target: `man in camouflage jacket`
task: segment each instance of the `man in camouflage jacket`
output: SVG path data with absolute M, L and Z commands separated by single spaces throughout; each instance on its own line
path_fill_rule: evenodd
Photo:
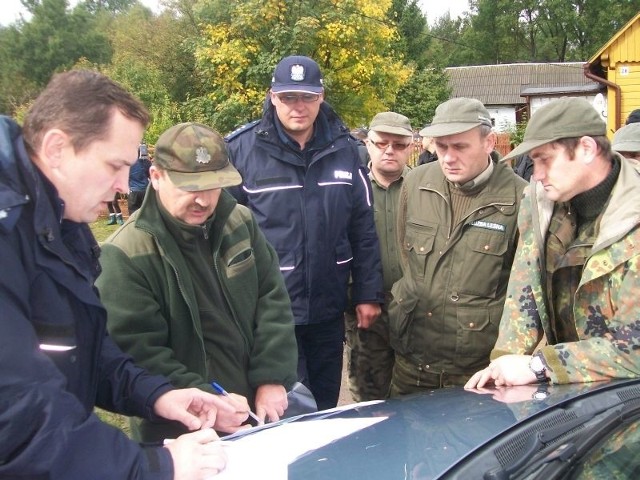
M 605 124 L 587 100 L 574 98 L 564 98 L 547 104 L 534 114 L 526 130 L 524 142 L 508 156 L 529 152 L 534 162 L 534 177 L 519 214 L 520 242 L 514 263 L 498 337 L 489 367 L 475 374 L 465 388 L 482 387 L 489 381 L 498 386 L 550 381 L 554 383 L 586 382 L 637 376 L 640 371 L 640 309 L 635 298 L 640 284 L 638 273 L 640 266 L 640 176 L 630 162 L 612 151 L 605 135 Z

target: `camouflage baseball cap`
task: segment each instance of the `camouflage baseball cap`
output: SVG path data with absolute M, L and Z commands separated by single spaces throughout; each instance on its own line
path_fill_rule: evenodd
M 619 152 L 640 152 L 640 123 L 629 123 L 616 131 L 613 137 L 612 144 L 613 149 Z
M 583 98 L 573 97 L 565 97 L 552 101 L 539 108 L 532 116 L 525 130 L 523 141 L 520 145 L 503 158 L 506 160 L 524 154 L 540 146 L 566 138 L 578 138 L 584 136 L 602 136 L 606 134 L 606 125 L 599 114 L 589 101 Z
M 422 137 L 440 137 L 449 135 L 453 135 L 465 132 L 481 125 L 485 125 L 489 127 L 493 126 L 489 112 L 482 103 L 476 99 L 460 97 L 451 99 L 442 103 L 436 108 L 435 115 L 430 125 L 424 128 L 419 132 Z
M 409 120 L 406 116 L 393 112 L 382 112 L 375 115 L 372 120 L 369 129 L 371 131 L 387 133 L 404 136 L 413 136 L 413 131 Z
M 197 123 L 190 122 L 176 125 L 165 131 L 159 138 L 155 146 L 155 163 L 166 172 L 175 186 L 186 191 L 197 191 L 208 190 L 238 185 L 242 183 L 242 179 L 239 173 L 230 162 L 224 140 L 219 133 L 204 125 Z

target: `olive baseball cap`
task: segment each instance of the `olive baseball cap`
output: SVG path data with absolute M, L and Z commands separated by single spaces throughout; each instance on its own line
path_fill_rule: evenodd
M 290 56 L 282 59 L 276 67 L 272 78 L 271 89 L 272 93 L 295 92 L 320 94 L 324 91 L 322 74 L 318 65 L 315 61 L 308 57 L 304 56 Z
M 489 127 L 493 127 L 490 114 L 480 100 L 461 97 L 448 100 L 441 104 L 436 108 L 435 115 L 431 123 L 419 132 L 422 137 L 440 137 L 462 133 L 481 125 L 485 125 Z
M 409 120 L 406 116 L 393 112 L 382 112 L 375 115 L 370 123 L 369 130 L 371 131 L 387 133 L 404 136 L 413 136 L 413 131 Z
M 606 125 L 599 114 L 589 101 L 583 98 L 573 97 L 564 97 L 548 103 L 537 110 L 532 116 L 525 130 L 523 142 L 503 158 L 506 160 L 527 153 L 531 150 L 551 142 L 566 138 L 575 138 L 585 136 L 602 136 L 606 134 Z
M 612 144 L 613 149 L 620 152 L 640 152 L 640 123 L 629 123 L 616 131 L 613 137 Z
M 243 182 L 239 173 L 230 162 L 224 140 L 220 134 L 207 126 L 197 123 L 190 122 L 175 125 L 164 132 L 159 138 L 155 146 L 155 163 L 162 169 L 166 171 L 173 184 L 178 188 L 187 191 L 197 191 L 208 190 L 239 185 Z

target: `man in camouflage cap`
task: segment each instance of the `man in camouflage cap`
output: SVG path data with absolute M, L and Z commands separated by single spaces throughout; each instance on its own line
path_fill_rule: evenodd
M 287 408 L 287 390 L 296 380 L 297 351 L 290 303 L 274 250 L 267 242 L 250 211 L 237 203 L 223 188 L 238 185 L 242 178 L 230 162 L 223 138 L 213 130 L 198 123 L 182 123 L 166 130 L 156 142 L 155 161 L 150 170 L 152 188 L 138 212 L 106 241 L 101 258 L 103 271 L 97 283 L 108 312 L 108 330 L 117 343 L 150 371 L 166 375 L 175 386 L 194 386 L 210 392 L 214 380 L 228 390 L 246 397 L 261 419 L 277 420 Z M 147 443 L 178 436 L 183 429 L 177 423 L 156 423 L 135 419 L 131 426 L 135 437 Z M 246 400 L 236 396 L 240 406 Z
M 640 288 L 640 176 L 628 160 L 611 150 L 604 121 L 588 101 L 578 98 L 563 98 L 547 104 L 534 113 L 526 129 L 523 142 L 507 158 L 528 152 L 534 163 L 533 181 L 522 203 L 518 221 L 521 238 L 514 262 L 498 338 L 491 355 L 491 364 L 473 376 L 465 388 L 482 387 L 489 382 L 498 386 L 527 384 L 538 382 L 569 383 L 636 377 L 640 374 L 640 331 L 638 324 L 640 313 L 636 294 Z

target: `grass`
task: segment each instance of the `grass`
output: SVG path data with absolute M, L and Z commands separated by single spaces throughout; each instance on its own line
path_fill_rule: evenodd
M 106 224 L 108 220 L 107 218 L 100 217 L 97 221 L 89 225 L 95 237 L 98 242 L 104 242 L 111 234 L 117 230 L 120 225 L 117 224 L 113 225 L 108 225 Z
M 96 407 L 95 412 L 101 420 L 121 430 L 130 437 L 130 430 L 128 417 L 103 410 Z M 100 216 L 96 221 L 89 225 L 95 237 L 98 242 L 104 242 L 111 234 L 117 230 L 120 225 L 107 225 L 108 216 Z

